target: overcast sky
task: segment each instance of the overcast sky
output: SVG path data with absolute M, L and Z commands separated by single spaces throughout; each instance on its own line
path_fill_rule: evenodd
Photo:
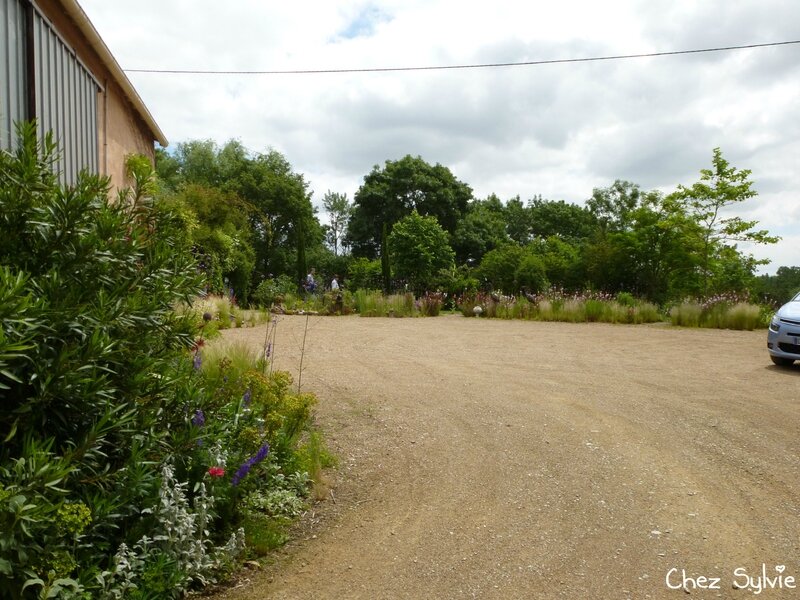
M 774 246 L 752 248 L 755 256 L 773 260 L 764 273 L 800 261 L 800 50 L 800 45 L 645 59 L 483 69 L 388 73 L 293 75 L 175 75 L 129 73 L 129 77 L 172 145 L 192 139 L 239 140 L 251 151 L 279 150 L 310 183 L 316 205 L 328 189 L 353 195 L 373 166 L 411 154 L 448 167 L 481 198 L 495 192 L 504 200 L 515 196 L 583 203 L 595 189 L 623 179 L 666 192 L 697 182 L 701 168 L 709 168 L 715 146 L 737 168 L 751 170 L 758 196 L 737 207 L 737 214 L 784 238 Z M 373 68 L 531 61 L 645 53 L 800 40 L 800 3 L 783 0 L 641 0 L 533 2 L 514 1 L 416 0 L 266 2 L 262 0 L 139 0 L 135 2 L 79 1 L 123 69 L 284 70 Z

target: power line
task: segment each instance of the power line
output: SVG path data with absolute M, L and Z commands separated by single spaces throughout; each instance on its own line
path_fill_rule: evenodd
M 185 74 L 214 75 L 303 75 L 326 74 L 398 72 L 496 68 L 591 62 L 684 55 L 761 48 L 800 44 L 800 40 L 731 46 L 663 52 L 578 58 L 515 62 L 449 65 L 368 68 L 286 70 L 196 70 L 164 69 L 123 69 L 128 73 Z

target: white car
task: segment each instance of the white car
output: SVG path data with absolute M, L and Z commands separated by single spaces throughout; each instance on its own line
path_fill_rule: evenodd
M 769 326 L 767 346 L 773 363 L 780 366 L 791 366 L 795 360 L 800 360 L 800 292 L 794 298 L 780 308 L 773 317 Z

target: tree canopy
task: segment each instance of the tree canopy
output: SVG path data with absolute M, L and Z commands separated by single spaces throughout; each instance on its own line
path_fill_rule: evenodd
M 723 158 L 720 148 L 714 148 L 712 159 L 712 169 L 702 169 L 700 180 L 688 188 L 681 185 L 672 197 L 695 221 L 699 226 L 702 238 L 701 260 L 703 291 L 708 292 L 708 279 L 719 271 L 720 261 L 715 261 L 725 244 L 731 242 L 774 243 L 778 241 L 778 237 L 770 236 L 768 231 L 755 229 L 758 223 L 754 220 L 748 221 L 727 212 L 731 206 L 755 197 L 757 193 L 752 187 L 753 183 L 749 180 L 750 170 L 739 170 L 732 166 Z
M 246 299 L 250 290 L 267 277 L 291 273 L 299 282 L 306 268 L 305 253 L 307 248 L 322 246 L 325 233 L 316 216 L 307 183 L 302 174 L 296 173 L 283 155 L 273 149 L 263 153 L 251 153 L 239 142 L 233 139 L 220 148 L 210 140 L 179 143 L 174 156 L 161 152 L 157 156 L 157 170 L 172 201 L 184 205 L 194 212 L 199 226 L 194 233 L 198 255 L 211 257 L 205 264 L 211 289 L 219 289 L 226 278 L 241 299 Z
M 418 293 L 424 292 L 432 285 L 438 272 L 453 267 L 454 253 L 449 244 L 448 236 L 435 218 L 431 216 L 423 216 L 414 211 L 396 223 L 388 238 L 388 242 L 395 276 L 406 281 Z
M 383 225 L 386 224 L 388 234 L 399 220 L 415 211 L 421 215 L 434 216 L 441 227 L 449 233 L 454 232 L 472 197 L 472 190 L 468 185 L 458 180 L 448 168 L 439 164 L 430 165 L 421 158 L 408 155 L 397 161 L 387 160 L 383 168 L 377 166 L 364 178 L 364 182 L 356 193 L 347 236 L 354 255 L 375 258 L 379 253 Z
M 624 291 L 661 303 L 686 297 L 730 291 L 757 291 L 771 298 L 788 295 L 794 272 L 783 266 L 780 278 L 756 278 L 758 261 L 738 248 L 739 242 L 773 243 L 778 239 L 735 213 L 740 202 L 757 197 L 748 170 L 732 167 L 715 148 L 710 169 L 701 169 L 699 181 L 668 194 L 644 189 L 634 182 L 616 179 L 607 187 L 594 188 L 585 202 L 574 203 L 535 196 L 526 200 L 517 195 L 504 201 L 494 194 L 475 200 L 469 185 L 457 179 L 447 167 L 409 155 L 372 168 L 350 202 L 346 194 L 330 190 L 320 199 L 326 222 L 319 220 L 306 179 L 277 150 L 255 153 L 233 140 L 220 147 L 213 142 L 200 140 L 179 144 L 174 154 L 156 154 L 162 192 L 174 206 L 179 207 L 198 257 L 202 258 L 211 290 L 224 286 L 226 279 L 242 300 L 264 279 L 287 275 L 299 283 L 309 267 L 316 267 L 321 281 L 352 273 L 353 284 L 376 286 L 378 271 L 385 290 L 401 279 L 419 291 L 427 287 L 457 291 L 469 283 L 510 293 L 536 290 L 547 284 L 570 290 L 595 289 L 614 293 Z

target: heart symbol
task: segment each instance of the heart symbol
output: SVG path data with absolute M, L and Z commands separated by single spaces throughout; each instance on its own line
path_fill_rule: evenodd
M 775 568 L 776 571 L 780 573 L 783 573 L 785 569 L 785 565 L 777 565 Z

